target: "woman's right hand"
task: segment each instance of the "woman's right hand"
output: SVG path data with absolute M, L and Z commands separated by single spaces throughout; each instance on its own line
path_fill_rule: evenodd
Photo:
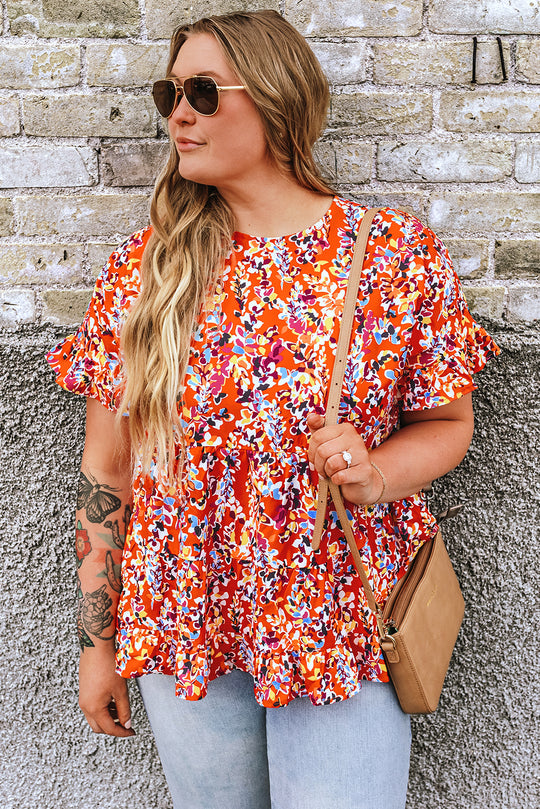
M 128 737 L 136 734 L 131 727 L 131 714 L 126 680 L 116 673 L 114 647 L 105 644 L 91 648 L 85 648 L 80 657 L 79 672 L 79 704 L 89 725 L 94 732 L 119 737 Z

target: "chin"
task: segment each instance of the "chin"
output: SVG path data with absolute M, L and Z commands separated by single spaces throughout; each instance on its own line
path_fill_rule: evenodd
M 196 183 L 203 184 L 212 184 L 207 181 L 205 171 L 195 165 L 194 161 L 185 161 L 182 154 L 180 158 L 178 166 L 178 172 L 183 179 Z
M 202 170 L 198 170 L 194 167 L 182 166 L 180 162 L 178 168 L 178 172 L 183 179 L 197 184 L 209 186 L 217 186 L 216 175 Z

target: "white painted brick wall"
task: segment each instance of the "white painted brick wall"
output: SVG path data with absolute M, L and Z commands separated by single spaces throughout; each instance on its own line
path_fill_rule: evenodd
M 98 183 L 98 168 L 96 150 L 85 146 L 69 146 L 61 144 L 27 145 L 22 143 L 14 144 L 9 143 L 2 149 L 2 159 L 0 163 L 0 188 L 65 187 L 90 186 Z
M 529 0 L 400 0 L 260 0 L 197 0 L 187 5 L 158 0 L 72 0 L 3 0 L 3 26 L 0 38 L 0 232 L 0 291 L 22 290 L 31 297 L 18 298 L 21 317 L 3 315 L 3 322 L 14 326 L 41 317 L 51 322 L 70 322 L 82 299 L 80 289 L 91 282 L 113 245 L 147 221 L 150 188 L 168 149 L 164 127 L 153 107 L 148 88 L 166 70 L 168 36 L 176 25 L 212 12 L 269 7 L 279 10 L 307 36 L 330 80 L 333 96 L 327 132 L 316 151 L 327 178 L 342 192 L 369 204 L 395 204 L 418 214 L 443 233 L 476 310 L 507 317 L 529 321 L 537 315 L 531 296 L 539 284 L 540 195 L 540 5 Z M 533 247 L 520 253 L 519 271 L 499 245 L 521 242 Z M 471 84 L 473 36 L 478 38 L 476 84 Z M 508 80 L 504 82 L 496 36 L 501 38 Z
M 154 81 L 165 75 L 168 58 L 167 48 L 161 43 L 140 43 L 104 42 L 94 41 L 88 43 L 86 49 L 87 81 L 90 86 L 135 87 L 151 85 Z
M 540 34 L 540 10 L 537 3 L 532 0 L 450 0 L 429 0 L 429 20 L 431 30 L 437 32 L 452 33 L 475 34 L 479 32 L 486 32 L 500 34 Z
M 481 143 L 456 141 L 432 142 L 423 140 L 404 143 L 394 142 L 380 142 L 378 149 L 378 175 L 380 179 L 392 181 L 453 182 L 484 182 L 501 181 L 512 175 L 514 145 L 511 141 L 499 139 Z

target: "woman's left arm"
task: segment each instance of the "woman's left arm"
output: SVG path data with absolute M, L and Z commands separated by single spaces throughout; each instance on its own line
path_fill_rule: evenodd
M 421 490 L 457 466 L 465 455 L 472 439 L 474 420 L 471 393 L 446 405 L 428 410 L 403 412 L 401 420 L 401 428 L 375 449 L 368 451 L 360 435 L 352 423 L 344 422 L 334 426 L 325 427 L 323 417 L 313 413 L 308 416 L 308 426 L 312 433 L 309 448 L 310 465 L 321 475 L 327 477 L 340 486 L 345 499 L 358 505 L 402 499 Z M 350 468 L 346 468 L 342 452 L 349 452 L 351 457 Z

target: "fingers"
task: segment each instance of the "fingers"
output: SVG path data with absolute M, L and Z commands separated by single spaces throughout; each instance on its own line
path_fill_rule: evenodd
M 347 450 L 343 450 L 342 446 L 343 442 L 337 439 L 335 441 L 327 442 L 321 449 L 320 454 L 322 458 L 326 458 L 323 469 L 325 475 L 331 477 L 339 472 L 343 472 L 355 465 L 354 451 Z M 347 452 L 351 460 L 347 463 Z
M 313 431 L 309 444 L 308 455 L 311 466 L 321 474 L 325 476 L 331 476 L 336 473 L 344 471 L 353 466 L 364 463 L 367 459 L 367 452 L 364 442 L 352 423 L 345 422 L 330 426 L 324 426 L 324 417 L 317 414 L 309 414 L 307 419 L 308 427 Z M 343 456 L 344 452 L 350 454 L 350 460 L 347 455 Z
M 310 413 L 307 417 L 307 424 L 309 428 L 312 432 L 317 430 L 323 427 L 325 422 L 324 416 L 317 413 Z
M 113 736 L 122 737 L 127 737 L 135 735 L 133 730 L 131 728 L 127 728 L 119 721 L 115 702 L 111 701 L 107 707 L 100 712 L 100 714 L 95 717 L 102 733 Z
M 99 734 L 104 734 L 119 737 L 129 737 L 135 735 L 134 731 L 130 726 L 130 718 L 121 723 L 118 714 L 118 707 L 113 699 L 107 706 L 94 709 L 91 713 L 87 710 L 83 710 L 85 717 L 93 732 Z M 127 721 L 128 727 L 124 726 Z
M 357 504 L 369 504 L 378 501 L 385 489 L 381 492 L 379 475 L 371 463 L 367 448 L 361 436 L 354 425 L 349 422 L 344 422 L 330 426 L 324 426 L 324 416 L 311 412 L 307 418 L 307 424 L 312 434 L 309 442 L 308 455 L 311 470 L 322 477 L 341 487 L 344 497 Z
M 116 694 L 115 698 L 116 718 L 120 725 L 129 730 L 131 729 L 131 715 L 128 692 L 126 683 L 126 686 L 121 693 Z
M 94 719 L 93 717 L 88 714 L 84 711 L 83 712 L 84 716 L 92 731 L 97 734 L 104 732 L 99 725 Z
M 312 432 L 308 451 L 310 459 L 313 462 L 317 453 L 327 442 L 336 439 L 342 443 L 341 451 L 349 448 L 349 444 L 359 440 L 363 446 L 363 442 L 353 425 L 349 423 L 342 423 L 330 426 L 324 426 L 324 417 L 317 414 L 310 414 L 307 418 L 307 422 L 308 426 Z M 325 460 L 329 457 L 329 453 L 325 453 Z
M 94 651 L 93 655 L 85 653 L 81 655 L 80 663 L 79 688 L 79 704 L 91 729 L 96 733 L 102 733 L 118 737 L 127 737 L 135 734 L 131 728 L 129 698 L 126 681 L 115 672 L 114 650 L 99 647 L 88 651 Z
M 359 453 L 355 455 L 355 449 L 343 450 L 343 442 L 338 439 L 335 440 L 325 443 L 320 449 L 318 454 L 315 459 L 315 467 L 317 471 L 325 477 L 330 478 L 334 484 L 340 485 L 351 483 L 364 483 L 364 478 L 369 476 L 369 464 L 367 467 L 361 458 Z M 342 454 L 348 451 L 351 458 L 349 466 Z

